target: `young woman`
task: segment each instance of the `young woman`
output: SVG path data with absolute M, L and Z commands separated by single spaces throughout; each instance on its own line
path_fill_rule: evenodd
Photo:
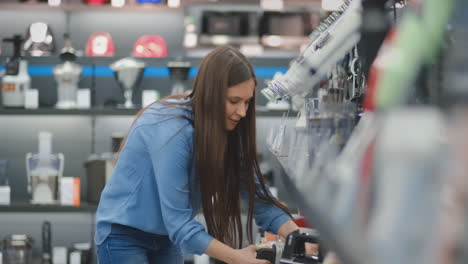
M 252 218 L 263 230 L 285 236 L 298 229 L 285 207 L 272 197 L 266 187 L 256 158 L 255 123 L 255 92 L 256 80 L 251 64 L 239 51 L 230 47 L 219 47 L 212 51 L 202 62 L 191 94 L 169 97 L 142 110 L 133 124 L 121 151 L 113 174 L 102 193 L 96 217 L 97 226 L 95 240 L 98 250 L 99 263 L 146 263 L 183 264 L 183 254 L 206 254 L 221 261 L 232 264 L 266 264 L 270 262 L 255 258 L 257 248 L 253 245 L 242 248 L 243 237 L 241 219 L 241 199 L 247 202 L 247 219 L 246 228 L 248 240 L 252 244 Z M 208 230 L 194 218 L 201 207 Z

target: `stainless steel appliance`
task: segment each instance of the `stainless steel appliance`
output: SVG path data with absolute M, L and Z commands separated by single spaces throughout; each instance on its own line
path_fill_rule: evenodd
M 52 238 L 51 223 L 48 221 L 44 221 L 42 227 L 42 251 L 41 264 L 52 264 Z
M 32 250 L 34 242 L 32 238 L 24 234 L 14 234 L 6 237 L 3 241 L 2 256 L 3 254 L 3 264 L 32 264 Z

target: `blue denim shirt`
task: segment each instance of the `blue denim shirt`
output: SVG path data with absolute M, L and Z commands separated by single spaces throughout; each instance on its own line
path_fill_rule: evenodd
M 131 128 L 112 175 L 102 193 L 96 215 L 96 223 L 95 244 L 100 245 L 110 233 L 112 223 L 130 226 L 149 233 L 164 235 L 168 235 L 170 240 L 186 254 L 203 254 L 213 238 L 205 230 L 204 226 L 194 219 L 195 215 L 200 211 L 201 201 L 199 187 L 194 179 L 193 136 L 194 130 L 188 119 L 180 118 L 182 115 L 193 120 L 190 110 L 154 104 L 146 110 Z M 263 230 L 276 233 L 281 225 L 291 218 L 278 207 L 257 201 L 254 207 L 254 215 L 257 225 L 261 226 Z M 241 196 L 246 198 L 245 194 Z

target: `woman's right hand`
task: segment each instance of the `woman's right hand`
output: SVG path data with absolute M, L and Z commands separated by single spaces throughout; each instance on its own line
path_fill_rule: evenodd
M 257 252 L 260 248 L 254 245 L 249 245 L 251 246 L 245 247 L 246 248 L 236 250 L 236 253 L 234 257 L 232 262 L 229 264 L 271 264 L 268 260 L 258 259 L 256 259 L 256 256 Z

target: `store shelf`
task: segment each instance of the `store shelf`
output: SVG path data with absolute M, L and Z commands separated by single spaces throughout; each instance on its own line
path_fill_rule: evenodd
M 254 57 L 248 58 L 254 67 L 284 67 L 288 66 L 291 59 L 290 57 L 268 56 L 264 56 L 260 57 Z M 166 66 L 170 61 L 181 60 L 190 62 L 192 67 L 197 67 L 203 58 L 199 56 L 187 56 L 182 58 L 171 57 L 159 58 L 136 58 L 139 60 L 145 62 L 146 66 Z M 94 57 L 82 56 L 77 58 L 76 63 L 83 65 L 93 65 L 100 66 L 105 65 L 107 66 L 122 58 L 121 56 L 105 57 Z M 23 58 L 27 60 L 29 65 L 56 65 L 62 63 L 58 55 L 53 55 L 51 56 L 38 57 L 26 56 Z M 0 65 L 3 65 L 6 59 L 10 57 L 9 54 L 2 54 L 0 57 Z M 1 3 L 0 8 L 1 10 Z
M 82 11 L 87 12 L 97 11 L 104 12 L 153 12 L 157 11 L 170 12 L 180 12 L 183 10 L 182 7 L 176 8 L 170 8 L 164 4 L 138 4 L 128 5 L 123 8 L 112 7 L 111 5 L 101 5 L 103 6 L 95 5 L 92 6 L 80 3 L 64 3 L 56 7 L 50 6 L 46 3 L 15 3 L 8 2 L 4 3 L 0 3 L 0 10 L 22 10 L 45 11 L 53 11 L 74 12 L 78 12 Z
M 216 4 L 217 6 L 222 5 L 246 5 L 258 7 L 260 4 L 261 0 L 188 0 L 188 5 L 211 5 Z M 321 8 L 322 0 L 288 0 L 284 2 L 284 8 L 302 8 L 306 7 L 315 8 Z
M 88 212 L 93 213 L 97 210 L 97 205 L 92 205 L 84 203 L 77 207 L 73 206 L 53 205 L 39 205 L 33 204 L 26 202 L 14 202 L 10 205 L 0 205 L 0 213 L 23 212 L 36 212 L 40 213 L 42 212 L 46 213 L 51 212 Z
M 157 11 L 170 12 L 181 12 L 185 7 L 193 5 L 213 5 L 213 0 L 191 0 L 184 3 L 183 0 L 179 8 L 169 8 L 165 3 L 155 4 L 148 4 L 128 3 L 123 8 L 113 7 L 109 4 L 103 5 L 87 5 L 80 2 L 73 2 L 63 3 L 57 7 L 50 6 L 46 3 L 42 3 L 28 2 L 24 3 L 10 2 L 4 2 L 0 3 L 0 10 L 10 9 L 19 10 L 52 10 L 70 12 L 75 12 L 84 11 L 88 12 L 93 11 L 118 12 L 153 12 Z M 285 8 L 305 8 L 303 7 L 317 8 L 321 8 L 321 0 L 288 0 L 285 4 Z M 245 5 L 258 7 L 260 2 L 259 0 L 217 0 L 216 5 Z
M 0 108 L 0 115 L 84 115 L 88 116 L 101 115 L 135 115 L 139 109 L 110 109 L 112 108 L 106 109 L 59 109 L 49 108 L 27 109 L 4 109 Z
M 83 115 L 87 116 L 110 115 L 134 115 L 141 109 L 121 109 L 111 108 L 89 109 L 59 109 L 49 108 L 27 109 L 10 109 L 0 108 L 0 116 L 3 115 L 53 115 L 61 116 L 62 115 Z M 257 116 L 262 116 L 281 117 L 287 111 L 279 110 L 257 110 Z M 290 116 L 295 113 L 290 112 Z

